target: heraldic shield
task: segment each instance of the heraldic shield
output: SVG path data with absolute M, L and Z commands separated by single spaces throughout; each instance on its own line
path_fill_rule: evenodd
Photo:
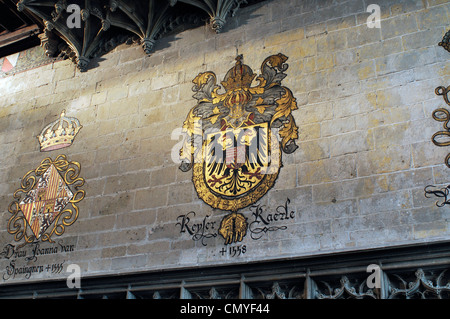
M 201 73 L 192 81 L 195 85 L 193 89 L 198 103 L 189 113 L 183 127 L 184 141 L 180 153 L 181 164 L 180 169 L 185 172 L 193 168 L 193 182 L 199 198 L 212 207 L 223 210 L 235 212 L 256 202 L 274 186 L 282 165 L 281 151 L 290 154 L 298 148 L 294 141 L 298 138 L 298 130 L 291 112 L 297 108 L 296 100 L 288 88 L 281 86 L 281 82 L 286 76 L 285 72 L 288 67 L 286 63 L 287 57 L 280 53 L 269 57 L 263 62 L 261 69 L 262 75 L 256 76 L 250 67 L 244 64 L 242 55 L 237 57 L 235 66 L 229 70 L 221 83 L 226 92 L 220 94 L 222 87 L 218 85 L 216 75 L 212 72 Z M 252 87 L 253 82 L 259 83 Z

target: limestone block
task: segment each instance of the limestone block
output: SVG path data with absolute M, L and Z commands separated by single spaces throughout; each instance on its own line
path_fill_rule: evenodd
M 412 163 L 412 151 L 410 145 L 405 145 L 403 146 L 391 146 L 363 152 L 357 154 L 358 176 L 366 176 L 393 172 L 410 168 Z
M 448 10 L 449 6 L 447 1 L 447 5 L 444 6 L 432 7 L 426 10 L 421 11 L 417 13 L 418 26 L 420 30 L 425 30 L 434 27 L 440 26 L 444 26 L 444 27 L 448 26 Z
M 298 172 L 298 185 L 305 185 L 318 184 L 355 178 L 356 176 L 356 163 L 354 155 L 346 155 L 306 163 L 299 165 Z
M 360 25 L 362 26 L 357 26 L 353 28 L 346 30 L 348 34 L 347 37 L 348 44 L 348 48 L 352 48 L 367 44 L 381 41 L 381 33 L 380 29 L 376 28 L 368 28 L 367 25 Z
M 330 153 L 332 157 L 337 156 L 354 153 L 360 153 L 372 149 L 373 147 L 372 135 L 367 131 L 354 131 L 349 133 L 341 134 L 330 137 Z
M 293 155 L 295 157 L 296 163 L 301 163 L 318 160 L 330 157 L 330 139 L 319 139 L 317 140 L 313 140 L 309 141 L 301 142 L 297 144 L 299 147 Z
M 433 144 L 430 138 L 430 141 L 421 142 L 412 144 L 411 149 L 412 147 L 412 159 L 414 167 L 416 168 L 435 165 L 439 165 L 445 163 L 445 159 L 449 152 L 449 150 L 445 147 L 438 147 Z
M 146 225 L 146 226 L 151 225 L 156 221 L 156 217 L 157 215 L 155 210 L 144 210 L 146 211 L 133 212 L 127 211 L 122 214 L 118 214 L 115 225 L 117 229 L 135 227 Z
M 383 39 L 387 39 L 401 35 L 405 34 L 409 34 L 417 31 L 418 29 L 416 18 L 414 14 L 405 14 L 407 15 L 402 15 L 394 18 L 386 19 L 382 21 L 382 26 L 381 31 Z
M 165 187 L 160 187 L 140 190 L 136 192 L 135 202 L 134 205 L 134 209 L 139 210 L 158 207 L 166 205 L 167 201 L 168 187 L 164 186 Z

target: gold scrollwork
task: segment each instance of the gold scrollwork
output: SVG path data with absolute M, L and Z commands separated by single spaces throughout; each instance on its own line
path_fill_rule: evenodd
M 18 242 L 24 240 L 19 248 L 36 240 L 36 236 L 26 228 L 28 224 L 25 217 L 22 213 L 19 205 L 22 195 L 26 194 L 35 187 L 39 176 L 42 176 L 50 166 L 54 166 L 67 185 L 72 187 L 75 192 L 67 205 L 56 217 L 52 224 L 48 229 L 39 239 L 53 243 L 52 235 L 61 236 L 65 231 L 66 227 L 73 225 L 78 218 L 79 214 L 79 210 L 78 203 L 83 200 L 85 196 L 85 192 L 81 187 L 85 184 L 85 180 L 79 176 L 81 171 L 81 165 L 77 162 L 69 162 L 66 155 L 58 155 L 55 160 L 48 158 L 44 159 L 36 169 L 28 172 L 24 176 L 21 181 L 21 187 L 13 193 L 14 201 L 9 205 L 8 210 L 12 215 L 9 220 L 7 227 L 8 233 L 14 236 L 14 240 Z
M 450 113 L 448 109 L 443 108 L 439 108 L 434 110 L 432 114 L 433 119 L 439 122 L 443 122 L 444 131 L 440 131 L 435 133 L 432 137 L 432 142 L 437 146 L 441 147 L 450 146 L 450 129 L 449 125 L 450 119 Z M 443 96 L 445 103 L 450 106 L 450 103 L 448 95 L 450 91 L 450 86 L 446 88 L 442 86 L 435 89 L 436 95 Z M 450 153 L 446 157 L 445 162 L 446 166 L 450 168 Z

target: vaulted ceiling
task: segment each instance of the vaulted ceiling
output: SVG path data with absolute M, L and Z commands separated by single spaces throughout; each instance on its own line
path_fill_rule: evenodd
M 207 23 L 215 32 L 219 33 L 226 23 L 229 16 L 234 15 L 238 9 L 261 1 L 262 0 L 0 0 L 0 57 L 9 54 L 37 45 L 39 41 L 48 56 L 64 56 L 73 60 L 81 71 L 88 71 L 91 58 L 105 54 L 121 43 L 128 41 L 138 41 L 142 46 L 144 54 L 149 54 L 153 52 L 156 41 L 162 37 Z

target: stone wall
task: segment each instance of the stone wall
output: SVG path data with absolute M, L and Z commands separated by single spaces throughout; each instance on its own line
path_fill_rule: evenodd
M 432 134 L 442 129 L 442 124 L 432 119 L 432 111 L 446 103 L 434 93 L 436 87 L 450 85 L 449 53 L 438 45 L 449 26 L 450 1 L 441 0 L 376 0 L 381 8 L 381 28 L 367 28 L 367 1 L 272 0 L 240 10 L 229 22 L 221 34 L 216 34 L 207 26 L 186 31 L 158 42 L 155 53 L 147 57 L 139 45 L 123 45 L 96 61 L 95 68 L 81 74 L 70 61 L 57 62 L 0 79 L 0 270 L 3 283 L 67 277 L 66 267 L 71 264 L 80 265 L 83 276 L 89 276 L 248 262 L 324 254 L 336 252 L 449 240 L 449 207 L 437 208 L 435 197 L 425 198 L 424 186 L 450 184 L 450 169 L 443 163 L 450 149 L 436 147 L 431 141 Z M 228 212 L 212 209 L 198 198 L 192 182 L 192 172 L 183 173 L 172 159 L 172 151 L 181 139 L 172 133 L 181 127 L 194 103 L 191 81 L 201 72 L 214 71 L 220 81 L 231 67 L 237 54 L 244 54 L 244 62 L 257 72 L 265 58 L 280 52 L 289 57 L 284 85 L 292 90 L 299 107 L 293 114 L 299 128 L 298 149 L 292 154 L 283 154 L 283 165 L 275 186 L 257 203 L 261 209 L 258 221 L 254 208 L 243 209 L 241 213 L 262 230 L 247 235 L 241 243 L 226 246 L 217 231 L 222 219 Z M 79 218 L 60 237 L 53 236 L 54 243 L 30 243 L 21 248 L 8 231 L 9 207 L 24 175 L 38 166 L 47 157 L 54 159 L 61 154 L 80 164 L 86 196 L 79 204 Z M 57 119 L 63 109 L 68 116 L 77 117 L 83 126 L 71 147 L 46 153 L 40 152 L 37 136 L 45 125 Z M 264 224 L 283 209 L 293 217 Z

